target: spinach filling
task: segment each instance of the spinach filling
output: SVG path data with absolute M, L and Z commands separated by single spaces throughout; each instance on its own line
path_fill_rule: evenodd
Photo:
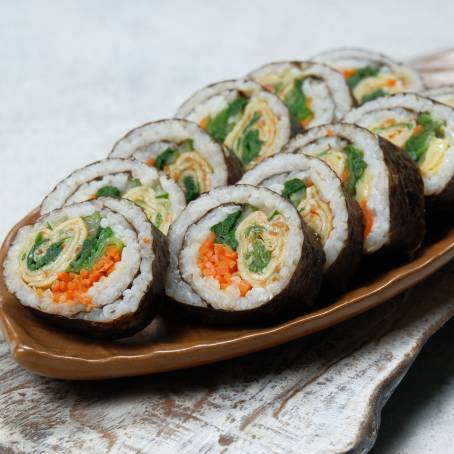
M 245 257 L 246 259 L 248 270 L 254 273 L 262 273 L 263 271 L 269 263 L 272 255 L 270 251 L 265 247 L 264 242 L 259 239 L 255 239 L 252 243 L 252 247 L 247 253 Z
M 381 69 L 377 67 L 367 66 L 357 70 L 354 74 L 347 78 L 346 81 L 348 85 L 352 90 L 363 80 L 370 77 L 376 77 L 379 73 Z
M 186 203 L 187 202 L 189 202 L 197 198 L 200 194 L 200 188 L 198 182 L 191 176 L 188 175 L 183 177 L 182 182 L 184 186 L 185 190 Z
M 306 196 L 307 188 L 304 182 L 301 179 L 295 178 L 290 180 L 289 180 L 284 183 L 284 187 L 281 195 L 286 198 L 290 200 L 296 208 Z
M 236 150 L 242 162 L 246 165 L 250 163 L 260 155 L 260 152 L 264 142 L 259 137 L 259 130 L 251 128 L 257 123 L 261 116 L 260 112 L 254 112 L 253 116 L 247 125 L 242 134 L 235 145 Z
M 50 244 L 48 248 L 44 252 L 42 249 L 50 240 L 44 239 L 41 232 L 36 235 L 35 241 L 32 247 L 26 257 L 26 262 L 27 268 L 31 271 L 36 271 L 45 266 L 55 261 L 60 254 L 63 249 L 65 239 L 62 239 L 54 243 Z
M 88 237 L 83 243 L 80 251 L 74 260 L 70 264 L 67 271 L 78 273 L 83 269 L 88 270 L 92 269 L 95 264 L 105 253 L 106 248 L 111 245 L 115 245 L 120 249 L 122 249 L 124 245 L 118 238 L 116 238 L 111 227 L 100 227 L 101 217 L 100 213 L 93 213 L 95 214 L 82 218 L 86 224 L 88 233 Z
M 378 134 L 399 128 L 405 128 L 409 130 L 413 129 L 412 128 L 412 124 L 410 123 L 400 122 L 402 123 L 395 123 L 388 126 L 378 127 L 372 129 L 372 131 Z
M 155 167 L 162 171 L 164 167 L 171 164 L 176 161 L 181 154 L 187 152 L 194 150 L 193 139 L 187 139 L 174 148 L 170 147 L 167 148 L 156 157 L 155 163 Z
M 356 194 L 356 185 L 364 173 L 367 167 L 367 165 L 364 159 L 364 152 L 351 144 L 345 147 L 344 151 L 347 156 L 346 166 L 347 164 L 348 176 L 347 189 L 354 197 Z
M 308 107 L 307 102 L 307 98 L 304 93 L 303 88 L 303 83 L 304 79 L 296 79 L 292 88 L 284 97 L 284 101 L 288 108 L 291 114 L 299 121 L 304 121 L 312 119 L 314 115 L 313 111 Z
M 267 249 L 263 240 L 264 227 L 257 224 L 253 224 L 246 229 L 245 234 L 251 241 L 251 246 L 245 256 L 247 267 L 249 271 L 257 274 L 262 273 L 271 260 L 272 252 Z
M 232 250 L 236 250 L 238 246 L 238 242 L 235 237 L 235 230 L 239 219 L 242 213 L 242 209 L 234 212 L 229 215 L 222 221 L 214 225 L 209 230 L 215 234 L 215 243 L 228 245 Z
M 161 213 L 159 212 L 158 212 L 155 218 L 154 223 L 155 227 L 159 229 L 161 225 L 162 221 L 163 218 Z
M 249 99 L 241 95 L 234 100 L 222 111 L 213 118 L 209 119 L 206 130 L 212 136 L 222 143 L 230 132 L 231 132 L 245 108 Z
M 157 156 L 155 163 L 155 167 L 159 169 L 159 170 L 163 170 L 165 166 L 166 166 L 173 163 L 180 156 L 180 152 L 178 150 L 169 147 Z
M 413 161 L 417 162 L 424 156 L 428 149 L 432 140 L 435 138 L 445 138 L 445 133 L 444 128 L 445 122 L 440 120 L 434 120 L 429 112 L 423 112 L 417 116 L 416 122 L 420 127 L 420 131 L 414 132 L 413 133 L 404 145 L 404 149 L 409 155 Z
M 112 186 L 108 185 L 98 189 L 96 193 L 96 197 L 108 197 L 119 198 L 121 193 L 119 189 L 115 186 Z
M 388 94 L 382 89 L 380 88 L 368 94 L 364 95 L 361 99 L 361 103 L 365 103 L 366 102 L 371 101 L 380 97 L 385 96 Z

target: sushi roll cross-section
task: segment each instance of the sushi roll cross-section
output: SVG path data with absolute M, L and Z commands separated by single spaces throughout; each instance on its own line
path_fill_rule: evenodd
M 405 152 L 418 167 L 424 182 L 424 190 L 429 206 L 447 209 L 451 209 L 454 201 L 454 109 L 427 98 L 414 94 L 399 94 L 373 101 L 351 111 L 346 117 L 346 121 L 356 123 L 387 139 L 400 148 L 396 151 Z
M 342 74 L 326 65 L 318 63 L 299 61 L 286 61 L 267 64 L 250 73 L 249 77 L 259 83 L 269 91 L 275 93 L 288 107 L 292 115 L 300 124 L 305 129 L 310 127 L 339 121 L 352 107 L 352 98 L 350 90 Z
M 125 158 L 139 160 L 163 172 L 177 183 L 184 192 L 187 202 L 197 198 L 200 194 L 208 191 L 216 187 L 234 183 L 242 176 L 242 167 L 236 156 L 232 155 L 197 125 L 189 121 L 178 119 L 168 119 L 145 124 L 134 129 L 129 132 L 115 144 L 109 155 L 110 158 Z
M 202 89 L 189 98 L 179 109 L 176 116 L 196 122 L 215 139 L 225 145 L 239 159 L 246 170 L 251 168 L 267 157 L 279 152 L 298 127 L 296 123 L 292 121 L 289 111 L 283 102 L 275 95 L 266 91 L 257 83 L 251 80 L 241 79 L 216 83 Z
M 363 214 L 364 224 L 364 252 L 368 254 L 380 251 L 412 254 L 420 245 L 425 235 L 425 221 L 423 184 L 417 168 L 408 156 L 401 152 L 396 146 L 365 129 L 353 124 L 338 123 L 313 128 L 295 138 L 286 146 L 285 151 L 302 153 L 320 158 L 334 170 L 351 196 L 358 202 Z
M 358 204 L 354 199 L 344 188 L 336 173 L 325 163 L 317 158 L 295 153 L 279 153 L 278 155 L 268 158 L 243 176 L 241 183 L 267 187 L 285 197 L 296 207 L 302 218 L 315 233 L 322 245 L 326 256 L 325 271 L 326 286 L 332 293 L 344 289 L 354 274 L 362 255 L 363 243 L 363 217 Z
M 172 226 L 169 233 L 170 263 L 166 284 L 166 294 L 176 302 L 177 308 L 200 320 L 219 322 L 246 321 L 253 323 L 259 320 L 290 314 L 292 310 L 303 310 L 311 306 L 319 290 L 324 260 L 323 250 L 311 231 L 302 220 L 292 203 L 270 190 L 246 185 L 236 185 L 214 190 L 188 205 L 184 212 Z
M 321 53 L 312 60 L 327 64 L 340 71 L 344 76 L 347 83 L 350 88 L 357 103 L 361 104 L 386 95 L 404 92 L 418 92 L 424 88 L 423 82 L 419 74 L 411 68 L 385 55 L 370 50 L 350 48 L 341 48 Z
M 170 225 L 183 209 L 186 204 L 184 194 L 177 184 L 171 179 L 159 172 L 154 168 L 135 160 L 114 158 L 98 161 L 75 171 L 59 183 L 49 195 L 43 201 L 41 207 L 41 215 L 66 205 L 95 199 L 99 197 L 108 197 L 128 199 L 140 206 L 145 212 L 148 218 L 162 233 L 167 234 Z
M 102 197 L 96 200 L 72 205 L 52 211 L 38 219 L 34 224 L 25 226 L 19 230 L 8 251 L 4 264 L 4 278 L 9 291 L 15 295 L 21 303 L 38 315 L 69 330 L 79 332 L 91 337 L 116 338 L 131 335 L 145 327 L 155 315 L 157 297 L 162 294 L 164 274 L 168 258 L 164 236 L 149 222 L 141 208 L 127 200 Z

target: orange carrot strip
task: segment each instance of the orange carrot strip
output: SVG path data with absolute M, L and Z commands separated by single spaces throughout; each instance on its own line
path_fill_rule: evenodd
M 342 71 L 342 73 L 345 79 L 347 79 L 353 76 L 357 73 L 357 69 L 353 68 L 349 69 L 347 69 Z
M 371 231 L 373 224 L 374 220 L 372 212 L 369 210 L 366 199 L 360 202 L 361 211 L 362 210 L 365 223 L 364 230 L 364 238 L 368 238 L 367 237 Z

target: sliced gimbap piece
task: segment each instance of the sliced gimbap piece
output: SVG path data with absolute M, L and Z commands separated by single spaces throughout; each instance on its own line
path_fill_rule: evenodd
M 342 72 L 357 102 L 361 104 L 379 97 L 391 94 L 406 92 L 418 92 L 424 89 L 424 84 L 420 75 L 413 69 L 385 55 L 370 50 L 351 48 L 341 48 L 321 53 L 312 60 L 327 64 Z
M 293 204 L 281 196 L 265 188 L 246 185 L 236 185 L 213 190 L 188 205 L 169 231 L 169 246 L 171 259 L 166 281 L 166 294 L 174 300 L 175 306 L 189 315 L 208 322 L 223 322 L 244 321 L 252 323 L 261 320 L 288 314 L 294 310 L 303 310 L 311 306 L 319 290 L 324 262 L 324 252 L 311 230 L 307 227 Z
M 421 95 L 432 99 L 439 102 L 447 105 L 454 108 L 454 85 L 446 85 L 432 88 L 425 90 L 420 93 Z
M 338 291 L 344 289 L 346 285 L 354 274 L 362 254 L 363 242 L 363 220 L 361 211 L 358 204 L 344 188 L 336 173 L 325 163 L 317 158 L 295 153 L 280 153 L 267 159 L 245 174 L 239 183 L 266 187 L 280 194 L 291 202 L 296 208 L 307 225 L 312 228 L 322 245 L 326 256 L 325 269 L 325 278 L 327 286 L 331 291 Z
M 186 101 L 179 109 L 176 116 L 196 122 L 213 137 L 224 145 L 239 158 L 245 169 L 249 169 L 267 157 L 279 152 L 299 126 L 292 119 L 286 106 L 277 96 L 264 90 L 259 84 L 251 80 L 242 79 L 220 82 L 206 87 L 197 92 Z
M 391 143 L 356 125 L 340 123 L 312 128 L 289 142 L 284 151 L 304 153 L 322 159 L 336 172 L 347 190 L 358 202 L 363 214 L 364 222 L 364 252 L 368 254 L 381 251 L 411 254 L 419 247 L 424 237 L 425 229 L 425 219 L 423 189 L 423 183 L 418 171 L 412 160 Z
M 286 104 L 294 118 L 305 128 L 330 123 L 341 120 L 346 113 L 352 108 L 352 98 L 350 90 L 341 73 L 323 64 L 303 61 L 288 61 L 267 64 L 250 73 L 249 76 L 269 91 L 274 93 Z
M 154 168 L 135 160 L 112 158 L 96 162 L 77 170 L 61 181 L 43 201 L 41 207 L 41 215 L 61 207 L 105 196 L 128 199 L 134 202 L 144 210 L 149 220 L 162 232 L 166 235 L 170 225 L 177 217 L 186 205 L 184 194 L 175 182 Z
M 350 112 L 346 117 L 346 121 L 358 124 L 385 138 L 401 148 L 396 151 L 402 153 L 402 148 L 418 167 L 424 182 L 424 190 L 428 205 L 435 208 L 452 210 L 454 199 L 454 109 L 427 98 L 414 94 L 399 94 L 370 102 Z
M 115 144 L 109 155 L 110 158 L 134 158 L 158 169 L 174 180 L 183 189 L 187 202 L 197 198 L 201 193 L 206 192 L 216 187 L 234 183 L 240 178 L 243 172 L 241 164 L 236 157 L 227 151 L 196 124 L 188 121 L 177 119 L 168 119 L 145 124 L 134 129 L 129 132 Z
M 95 200 L 72 205 L 53 211 L 41 217 L 33 224 L 22 227 L 11 244 L 4 263 L 4 278 L 9 291 L 15 295 L 21 303 L 38 315 L 69 330 L 76 331 L 91 337 L 108 338 L 117 338 L 131 335 L 145 327 L 153 319 L 156 309 L 156 298 L 163 293 L 163 279 L 168 260 L 164 236 L 149 222 L 141 208 L 128 200 L 103 197 Z

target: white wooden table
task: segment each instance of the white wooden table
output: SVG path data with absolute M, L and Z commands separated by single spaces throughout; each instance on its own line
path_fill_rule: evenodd
M 42 199 L 55 183 L 75 168 L 105 156 L 114 141 L 132 127 L 149 120 L 171 116 L 180 102 L 196 89 L 212 81 L 240 76 L 263 63 L 274 59 L 305 58 L 332 46 L 351 45 L 370 47 L 404 58 L 451 46 L 454 3 L 445 0 L 429 7 L 424 2 L 384 0 L 380 2 L 282 1 L 275 3 L 259 1 L 224 1 L 160 2 L 80 1 L 76 2 L 40 1 L 29 3 L 5 0 L 0 5 L 0 198 L 1 204 L 0 235 Z M 358 449 L 368 448 L 376 428 L 364 412 L 371 405 L 352 399 L 370 391 L 355 381 L 358 374 L 371 373 L 371 387 L 395 366 L 402 370 L 400 359 L 408 359 L 405 348 L 418 349 L 424 337 L 433 331 L 450 314 L 452 291 L 435 292 L 438 282 L 424 290 L 419 312 L 414 312 L 412 303 L 385 305 L 386 320 L 400 320 L 385 329 L 377 325 L 368 338 L 355 321 L 346 332 L 355 334 L 352 348 L 346 345 L 344 327 L 278 349 L 202 369 L 161 376 L 94 384 L 80 384 L 56 382 L 33 376 L 15 366 L 9 358 L 4 342 L 0 344 L 0 451 L 23 452 L 56 450 L 106 452 L 151 451 L 186 447 L 187 452 L 205 449 L 260 452 L 268 449 L 311 452 L 332 444 L 333 450 L 351 440 L 367 440 Z M 434 345 L 404 380 L 385 411 L 376 452 L 429 453 L 449 452 L 453 443 L 454 391 L 451 347 L 454 335 L 445 329 Z M 335 373 L 342 392 L 325 395 L 333 380 Z M 345 414 L 355 418 L 348 433 L 342 429 Z M 369 323 L 377 324 L 372 315 L 365 315 Z M 382 364 L 384 369 L 375 370 L 373 364 Z M 308 430 L 318 435 L 311 441 Z M 319 405 L 322 394 L 328 403 Z

